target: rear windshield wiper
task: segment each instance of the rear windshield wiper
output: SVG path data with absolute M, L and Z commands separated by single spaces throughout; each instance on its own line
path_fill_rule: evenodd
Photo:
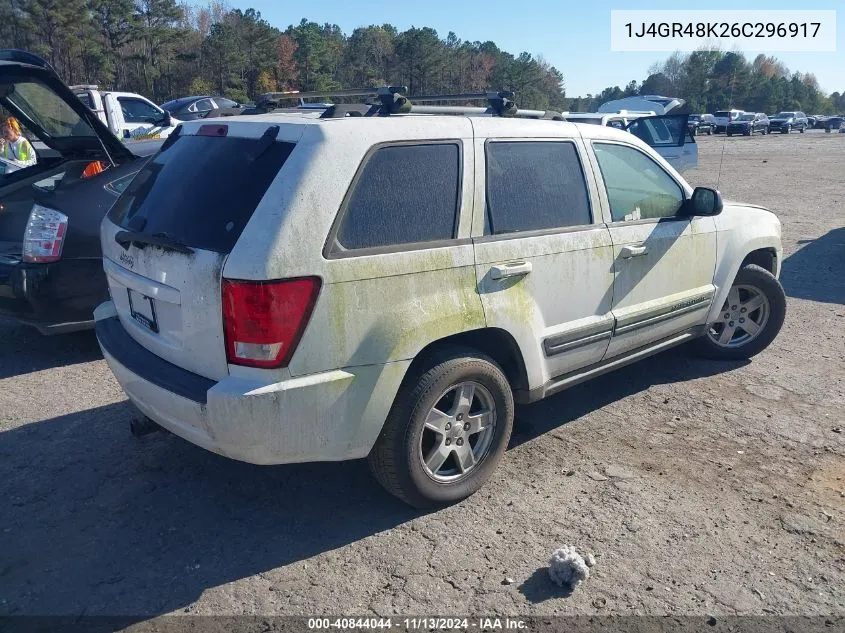
M 116 242 L 126 249 L 132 244 L 139 248 L 143 248 L 147 245 L 157 246 L 166 250 L 170 250 L 184 254 L 193 254 L 194 250 L 168 234 L 163 232 L 157 233 L 151 235 L 139 232 L 123 230 L 117 233 L 114 238 Z

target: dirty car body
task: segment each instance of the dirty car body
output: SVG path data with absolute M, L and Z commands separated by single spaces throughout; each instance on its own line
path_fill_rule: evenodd
M 502 455 L 512 424 L 514 400 L 531 402 L 663 349 L 708 335 L 734 340 L 721 308 L 732 300 L 734 279 L 748 260 L 763 264 L 775 284 L 781 261 L 780 223 L 768 210 L 723 203 L 714 190 L 694 190 L 664 158 L 633 134 L 601 126 L 508 118 L 399 115 L 322 120 L 288 115 L 259 115 L 190 122 L 141 170 L 102 223 L 101 239 L 111 298 L 95 311 L 97 335 L 106 360 L 126 393 L 145 416 L 191 442 L 227 457 L 258 464 L 369 458 L 377 478 L 394 494 L 416 506 L 462 499 L 482 485 Z M 205 155 L 220 169 L 209 176 L 189 159 Z M 215 210 L 205 205 L 208 199 L 228 201 Z

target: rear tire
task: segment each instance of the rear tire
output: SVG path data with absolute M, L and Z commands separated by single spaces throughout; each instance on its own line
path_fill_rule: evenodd
M 802 135 L 805 131 L 805 127 L 802 126 L 799 130 L 799 131 Z
M 417 508 L 426 508 L 452 504 L 470 496 L 485 484 L 499 463 L 509 441 L 513 425 L 514 409 L 512 390 L 501 368 L 491 359 L 470 348 L 450 347 L 435 353 L 403 381 L 381 433 L 367 458 L 372 472 L 382 486 L 400 499 Z
M 731 291 L 721 310 L 719 320 L 709 325 L 706 334 L 695 341 L 695 350 L 699 355 L 716 360 L 735 360 L 748 359 L 764 350 L 775 339 L 783 324 L 786 312 L 786 296 L 780 283 L 770 272 L 759 266 L 751 264 L 740 269 L 731 287 Z

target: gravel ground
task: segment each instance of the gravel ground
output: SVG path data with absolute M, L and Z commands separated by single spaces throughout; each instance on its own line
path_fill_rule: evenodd
M 362 462 L 260 468 L 225 460 L 163 433 L 133 440 L 127 428 L 134 413 L 103 361 L 90 332 L 49 339 L 9 322 L 0 327 L 0 614 L 122 614 L 144 619 L 163 614 L 534 614 L 768 614 L 845 615 L 845 438 L 840 429 L 845 426 L 845 136 L 811 132 L 804 135 L 699 139 L 702 166 L 686 175 L 693 184 L 714 185 L 725 139 L 720 187 L 726 198 L 766 205 L 783 219 L 786 255 L 781 276 L 789 298 L 787 322 L 773 346 L 749 363 L 716 363 L 690 359 L 681 348 L 629 367 L 535 405 L 519 408 L 513 444 L 493 480 L 477 495 L 454 507 L 426 515 L 413 511 L 380 490 Z M 596 554 L 597 562 L 589 579 L 569 597 L 549 581 L 546 566 L 552 551 L 566 543 Z

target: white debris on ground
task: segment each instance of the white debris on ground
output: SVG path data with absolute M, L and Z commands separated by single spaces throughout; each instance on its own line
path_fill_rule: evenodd
M 574 546 L 566 546 L 554 551 L 549 562 L 549 577 L 559 586 L 574 590 L 584 581 L 588 579 L 590 574 L 590 568 L 596 564 L 595 557 L 590 552 L 583 556 L 578 552 Z

